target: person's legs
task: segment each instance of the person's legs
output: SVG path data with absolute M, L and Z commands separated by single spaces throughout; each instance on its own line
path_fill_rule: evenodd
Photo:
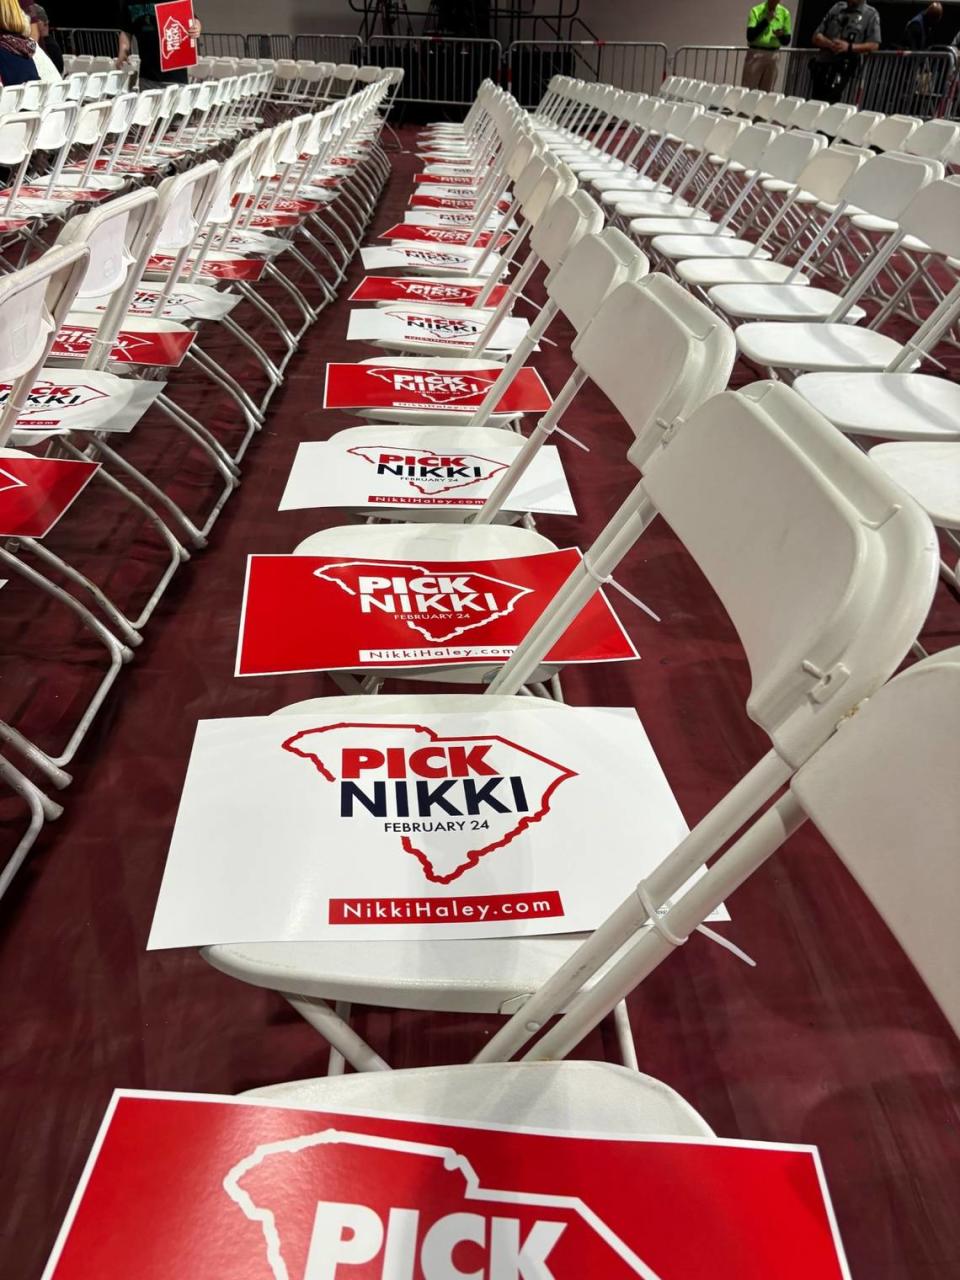
M 168 82 L 158 81 L 145 78 L 141 76 L 138 82 L 138 90 L 145 91 L 157 89 L 165 89 Z
M 757 50 L 749 50 L 746 55 L 741 80 L 742 87 L 749 89 L 755 89 L 759 87 L 760 68 Z
M 759 82 L 757 87 L 764 92 L 771 92 L 774 88 L 777 76 L 778 65 L 776 53 L 771 52 L 763 55 L 763 64 L 761 69 Z

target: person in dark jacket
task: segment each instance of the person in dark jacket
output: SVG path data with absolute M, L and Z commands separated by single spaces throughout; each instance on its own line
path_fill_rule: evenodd
M 909 20 L 904 29 L 904 43 L 909 50 L 922 51 L 930 47 L 935 41 L 936 31 L 943 14 L 943 5 L 936 0 L 919 13 Z

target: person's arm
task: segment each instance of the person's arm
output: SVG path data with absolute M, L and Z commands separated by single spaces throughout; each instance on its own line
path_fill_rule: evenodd
M 864 33 L 864 39 L 861 43 L 855 44 L 851 42 L 850 47 L 850 52 L 861 54 L 876 51 L 880 48 L 881 38 L 880 19 L 874 10 L 871 14 Z
M 748 16 L 747 39 L 749 43 L 759 38 L 767 29 L 772 16 L 765 6 L 762 10 L 753 9 Z
M 792 19 L 788 9 L 785 24 L 777 33 L 778 40 L 781 46 L 785 46 L 790 44 L 792 37 Z
M 122 68 L 126 63 L 130 56 L 132 47 L 130 34 L 124 31 L 120 31 L 118 41 L 118 52 L 116 62 L 117 68 Z
M 824 49 L 834 53 L 838 52 L 843 43 L 826 35 L 825 30 L 827 23 L 834 14 L 838 6 L 835 5 L 825 14 L 812 36 L 812 44 L 816 47 Z

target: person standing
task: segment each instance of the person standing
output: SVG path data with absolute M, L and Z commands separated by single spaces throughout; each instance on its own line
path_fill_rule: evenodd
M 904 30 L 904 42 L 906 47 L 913 51 L 922 51 L 927 49 L 934 41 L 938 25 L 943 15 L 943 5 L 936 0 L 908 21 Z
M 36 23 L 38 34 L 36 38 L 39 46 L 49 59 L 62 78 L 64 71 L 64 61 L 62 49 L 56 39 L 51 35 L 49 19 L 45 9 L 39 5 L 31 5 L 29 15 L 32 21 Z
M 790 11 L 776 0 L 763 0 L 749 11 L 747 29 L 747 42 L 750 47 L 746 57 L 741 83 L 744 88 L 762 90 L 768 92 L 773 89 L 777 71 L 777 56 L 780 48 L 790 43 L 792 36 L 792 23 Z
M 34 58 L 37 45 L 30 35 L 30 21 L 17 0 L 0 0 L 0 85 L 15 85 L 40 79 Z
M 125 0 L 121 7 L 117 67 L 122 68 L 129 59 L 132 49 L 132 38 L 136 39 L 140 61 L 139 86 L 141 90 L 163 88 L 172 83 L 186 83 L 188 79 L 187 70 L 183 68 L 171 71 L 161 70 L 159 33 L 156 12 L 156 0 L 146 0 L 136 3 Z M 202 32 L 201 23 L 194 17 L 189 28 L 189 36 L 195 40 Z
M 881 39 L 880 19 L 877 10 L 863 0 L 841 0 L 829 9 L 814 33 L 811 42 L 819 50 L 811 65 L 811 76 L 814 98 L 834 104 L 840 100 L 848 84 L 857 72 L 861 55 L 878 50 Z

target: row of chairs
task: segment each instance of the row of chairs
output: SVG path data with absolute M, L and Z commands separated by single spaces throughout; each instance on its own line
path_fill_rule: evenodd
M 352 508 L 371 522 L 327 529 L 298 544 L 294 553 L 368 559 L 479 561 L 551 550 L 553 544 L 510 510 L 508 495 L 540 446 L 558 430 L 587 380 L 600 389 L 631 428 L 637 482 L 514 654 L 493 676 L 483 667 L 420 670 L 412 678 L 486 687 L 482 693 L 379 695 L 383 680 L 410 680 L 408 667 L 331 674 L 346 696 L 315 699 L 276 712 L 375 721 L 378 715 L 482 711 L 495 726 L 498 711 L 562 717 L 576 736 L 577 709 L 562 706 L 560 671 L 546 658 L 556 640 L 621 562 L 657 515 L 666 520 L 731 616 L 747 654 L 752 687 L 744 712 L 767 735 L 771 748 L 590 938 L 548 937 L 430 943 L 266 943 L 207 947 L 208 962 L 234 978 L 280 992 L 329 1043 L 331 1076 L 350 1064 L 359 1074 L 273 1086 L 252 1093 L 308 1107 L 369 1106 L 390 1112 L 589 1131 L 710 1135 L 708 1123 L 666 1085 L 639 1074 L 623 999 L 811 817 L 885 917 L 959 1031 L 956 951 L 947 944 L 957 889 L 951 837 L 960 822 L 955 793 L 943 787 L 944 769 L 956 768 L 960 649 L 925 661 L 890 681 L 922 627 L 937 580 L 936 538 L 928 516 L 823 415 L 779 379 L 727 390 L 738 347 L 728 319 L 676 276 L 656 247 L 651 254 L 606 218 L 588 177 L 605 145 L 622 153 L 629 140 L 575 127 L 583 104 L 570 106 L 557 79 L 530 117 L 502 90 L 485 82 L 463 125 L 439 124 L 420 135 L 424 171 L 392 249 L 416 265 L 424 236 L 444 231 L 415 280 L 460 286 L 471 299 L 452 309 L 431 301 L 429 314 L 474 315 L 479 330 L 463 357 L 431 355 L 430 337 L 388 341 L 392 366 L 457 371 L 485 357 L 498 375 L 482 407 L 467 420 L 443 407 L 362 412 L 373 423 L 332 437 L 345 443 L 381 442 L 385 431 L 430 454 L 511 438 L 523 447 L 482 511 L 468 522 L 414 524 L 403 510 Z M 395 1072 L 349 1023 L 356 1001 L 383 1007 L 506 1014 L 505 1023 L 467 1066 Z M 560 315 L 573 326 L 573 373 L 533 432 L 517 436 L 518 415 L 496 411 L 502 392 Z M 626 1066 L 557 1062 L 612 1013 Z M 547 303 L 501 347 L 493 341 L 498 327 L 522 303 L 529 278 L 545 268 Z M 755 169 L 717 159 L 718 181 L 749 185 Z M 666 131 L 664 165 L 679 148 L 686 167 L 700 163 L 683 138 Z M 637 153 L 638 163 L 661 145 L 651 133 Z M 487 306 L 497 285 L 506 285 L 498 305 Z
M 787 381 L 842 430 L 861 442 L 880 439 L 874 454 L 929 510 L 953 552 L 960 550 L 956 475 L 960 472 L 959 390 L 955 381 L 920 368 L 949 366 L 960 343 L 960 191 L 954 171 L 960 156 L 960 126 L 950 121 L 888 117 L 863 127 L 865 113 L 850 114 L 844 124 L 821 133 L 826 104 L 782 101 L 755 119 L 757 103 L 739 89 L 733 102 L 722 85 L 683 92 L 675 84 L 667 101 L 644 100 L 634 111 L 635 139 L 624 160 L 614 154 L 610 130 L 599 147 L 577 126 L 572 163 L 599 193 L 615 223 L 645 246 L 656 260 L 734 324 L 739 352 L 758 372 Z M 957 582 L 956 564 L 943 561 L 947 581 Z M 722 112 L 707 110 L 702 101 L 725 104 Z M 591 133 L 591 116 L 577 116 Z M 792 123 L 806 110 L 800 129 Z
M 4 540 L 0 555 L 6 573 L 62 605 L 106 653 L 107 665 L 73 724 L 57 724 L 58 743 L 32 741 L 27 724 L 2 723 L 0 774 L 30 808 L 30 826 L 0 874 L 0 895 L 7 889 L 43 824 L 60 811 L 46 790 L 70 783 L 69 767 L 124 665 L 132 660 L 154 610 L 176 573 L 205 546 L 211 528 L 240 481 L 242 459 L 305 333 L 336 294 L 373 211 L 389 167 L 379 142 L 385 85 L 378 83 L 334 104 L 265 127 L 255 114 L 266 82 L 254 75 L 241 95 L 224 94 L 224 80 L 186 87 L 191 100 L 178 119 L 181 87 L 132 96 L 133 114 L 124 126 L 68 138 L 51 165 L 44 149 L 25 143 L 13 184 L 16 225 L 9 228 L 0 283 L 0 362 L 7 384 L 0 422 L 0 458 L 42 455 L 99 463 L 83 505 L 110 498 L 165 554 L 160 574 L 143 586 L 134 607 L 49 542 L 25 537 Z M 207 510 L 188 509 L 164 461 L 179 439 L 202 492 L 213 495 Z M 76 410 L 51 423 L 49 397 Z M 176 357 L 159 355 L 147 338 L 176 345 Z M 37 126 L 36 113 L 20 113 L 21 134 Z M 42 782 L 34 782 L 18 762 L 26 761 Z M 246 307 L 246 323 L 230 313 Z M 104 105 L 113 113 L 123 96 Z

